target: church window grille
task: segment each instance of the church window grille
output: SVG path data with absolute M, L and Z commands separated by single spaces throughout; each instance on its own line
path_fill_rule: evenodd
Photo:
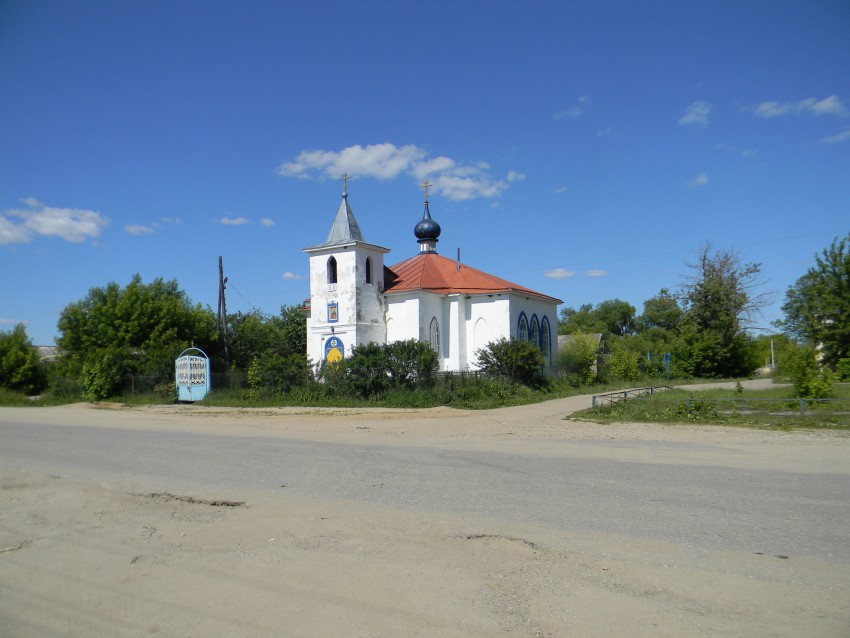
M 327 266 L 327 278 L 328 284 L 337 284 L 337 263 L 336 258 L 332 256 L 328 259 Z
M 435 316 L 430 323 L 430 331 L 429 340 L 432 350 L 439 355 L 440 351 L 440 335 L 439 324 Z
M 370 257 L 367 257 L 365 263 L 365 283 L 370 284 L 372 283 L 372 262 Z
M 545 358 L 549 357 L 551 353 L 550 328 L 548 319 L 544 317 L 541 324 L 541 349 Z
M 524 313 L 521 313 L 518 324 L 518 341 L 528 341 L 528 322 L 526 317 Z

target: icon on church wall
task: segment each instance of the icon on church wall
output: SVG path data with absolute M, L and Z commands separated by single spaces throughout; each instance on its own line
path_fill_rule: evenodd
M 328 303 L 328 322 L 332 323 L 338 321 L 338 303 Z
M 331 363 L 335 363 L 341 361 L 344 357 L 344 343 L 337 337 L 330 337 L 325 344 L 325 360 Z

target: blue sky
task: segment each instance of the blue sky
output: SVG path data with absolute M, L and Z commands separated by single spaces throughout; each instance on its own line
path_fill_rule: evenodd
M 367 242 L 389 247 L 388 266 L 417 252 L 413 228 L 422 216 L 422 178 L 433 182 L 430 210 L 443 229 L 438 251 L 465 263 L 564 300 L 568 307 L 620 297 L 638 307 L 662 288 L 676 289 L 701 243 L 739 250 L 745 262 L 761 262 L 766 290 L 777 291 L 762 325 L 777 319 L 785 290 L 814 263 L 814 255 L 850 229 L 850 4 L 844 0 L 671 2 L 188 2 L 4 1 L 0 12 L 0 331 L 23 321 L 34 343 L 50 344 L 61 309 L 111 280 L 125 286 L 133 274 L 177 280 L 193 301 L 216 307 L 219 254 L 229 278 L 228 310 L 276 312 L 309 296 L 305 247 L 324 241 L 340 201 L 342 171 L 350 172 L 349 199 Z

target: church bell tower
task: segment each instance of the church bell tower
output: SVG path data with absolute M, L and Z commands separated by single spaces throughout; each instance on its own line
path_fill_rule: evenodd
M 324 361 L 334 362 L 350 355 L 352 350 L 360 344 L 371 342 L 382 344 L 386 342 L 386 328 L 382 296 L 384 288 L 384 255 L 390 250 L 365 242 L 348 201 L 347 182 L 349 177 L 346 173 L 343 177 L 343 190 L 341 202 L 325 242 L 303 249 L 309 255 L 310 269 L 310 313 L 307 320 L 307 355 L 315 366 Z

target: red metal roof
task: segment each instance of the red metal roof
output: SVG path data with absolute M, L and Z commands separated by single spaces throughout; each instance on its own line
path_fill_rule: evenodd
M 463 264 L 458 269 L 458 262 L 434 253 L 420 253 L 385 270 L 385 293 L 392 293 L 424 290 L 440 294 L 488 294 L 510 292 L 531 295 L 557 303 L 562 303 L 559 299 L 549 296 L 489 274 Z

